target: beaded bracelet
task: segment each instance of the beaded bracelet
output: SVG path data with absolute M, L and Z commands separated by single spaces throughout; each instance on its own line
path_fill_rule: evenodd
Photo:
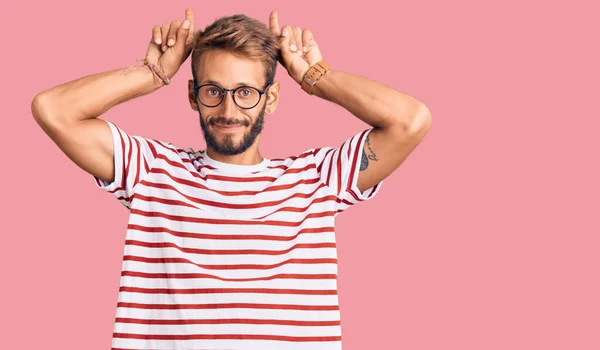
M 154 74 L 155 74 L 163 81 L 166 86 L 170 83 L 170 79 L 163 73 L 160 71 L 158 66 L 154 64 L 149 63 L 145 57 L 143 60 L 138 58 L 137 60 L 136 58 L 136 62 L 142 62 L 143 64 L 148 66 Z M 123 73 L 123 74 L 127 73 L 135 64 L 131 66 Z

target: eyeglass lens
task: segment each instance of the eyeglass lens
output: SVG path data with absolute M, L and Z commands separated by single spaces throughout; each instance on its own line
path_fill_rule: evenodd
M 250 108 L 255 106 L 259 102 L 261 95 L 259 91 L 252 87 L 238 87 L 233 93 L 234 102 L 241 108 Z M 224 92 L 216 85 L 206 85 L 198 88 L 198 97 L 203 104 L 210 107 L 218 106 L 224 98 Z

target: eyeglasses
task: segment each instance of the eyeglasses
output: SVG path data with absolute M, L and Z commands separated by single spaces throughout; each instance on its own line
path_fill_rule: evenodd
M 250 109 L 255 107 L 260 101 L 262 96 L 271 84 L 267 85 L 263 91 L 259 89 L 251 86 L 240 86 L 234 89 L 226 89 L 218 85 L 210 83 L 197 86 L 194 81 L 194 90 L 197 100 L 206 107 L 216 107 L 222 103 L 228 91 L 232 91 L 232 96 L 234 101 L 237 106 L 243 109 Z

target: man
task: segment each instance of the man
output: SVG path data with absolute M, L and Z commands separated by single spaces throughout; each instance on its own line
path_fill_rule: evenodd
M 337 267 L 334 229 L 334 217 L 358 202 L 374 197 L 384 180 L 422 140 L 432 122 L 428 108 L 418 100 L 370 80 L 329 68 L 310 30 L 279 25 L 276 11 L 270 14 L 270 28 L 256 20 L 240 15 L 220 18 L 202 31 L 195 32 L 193 12 L 188 8 L 184 22 L 177 20 L 154 28 L 144 65 L 84 77 L 40 93 L 32 102 L 32 113 L 41 127 L 71 160 L 95 177 L 97 185 L 117 197 L 130 211 L 113 339 L 113 348 L 142 349 L 341 349 L 341 331 L 336 279 Z M 315 148 L 284 159 L 265 159 L 258 150 L 264 115 L 274 113 L 279 100 L 280 86 L 274 79 L 278 60 L 305 92 L 340 105 L 372 127 L 351 137 L 339 147 Z M 181 149 L 170 143 L 129 135 L 117 126 L 98 117 L 117 104 L 166 86 L 192 51 L 192 76 L 188 87 L 191 108 L 198 112 L 207 150 Z

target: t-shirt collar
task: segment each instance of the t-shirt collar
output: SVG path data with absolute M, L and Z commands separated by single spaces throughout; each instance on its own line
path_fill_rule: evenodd
M 202 163 L 212 167 L 217 169 L 215 170 L 223 173 L 234 174 L 248 174 L 260 171 L 266 168 L 269 164 L 270 160 L 266 158 L 263 158 L 262 162 L 254 165 L 242 165 L 226 163 L 215 160 L 209 157 L 205 149 L 202 154 Z

